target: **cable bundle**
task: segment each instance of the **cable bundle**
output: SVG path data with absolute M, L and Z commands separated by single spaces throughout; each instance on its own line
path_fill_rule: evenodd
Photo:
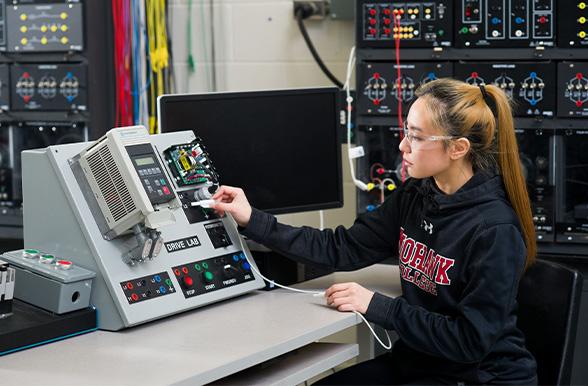
M 171 60 L 171 51 L 169 45 L 167 16 L 168 12 L 166 0 L 111 0 L 114 32 L 114 59 L 116 88 L 115 99 L 116 111 L 115 126 L 123 126 L 141 124 L 149 127 L 151 133 L 157 133 L 156 106 L 156 100 L 159 95 L 171 92 L 171 85 L 172 73 L 170 64 Z

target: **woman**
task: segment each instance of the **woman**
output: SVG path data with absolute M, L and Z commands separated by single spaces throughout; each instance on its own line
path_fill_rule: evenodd
M 390 353 L 339 372 L 320 382 L 328 384 L 536 384 L 536 362 L 525 347 L 523 334 L 516 326 L 516 298 L 519 280 L 526 267 L 533 263 L 536 252 L 535 236 L 529 201 L 520 165 L 511 109 L 506 95 L 496 86 L 474 86 L 451 79 L 440 79 L 421 86 L 407 116 L 404 137 L 399 146 L 411 179 L 393 192 L 377 210 L 359 217 L 351 228 L 319 231 L 308 227 L 292 227 L 277 223 L 275 217 L 252 208 L 242 190 L 223 186 L 214 195 L 216 211 L 231 213 L 244 235 L 300 262 L 325 265 L 338 270 L 355 270 L 378 262 L 393 255 L 398 255 L 402 286 L 402 296 L 394 298 L 375 293 L 355 283 L 334 284 L 325 293 L 327 303 L 341 311 L 359 311 L 370 321 L 397 333 L 399 338 Z

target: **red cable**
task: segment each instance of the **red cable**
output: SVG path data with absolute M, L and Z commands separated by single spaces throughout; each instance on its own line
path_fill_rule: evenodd
M 118 21 L 118 16 L 117 12 L 118 8 L 116 0 L 111 0 L 112 11 L 113 25 L 113 31 L 114 37 L 113 41 L 114 45 L 113 55 L 114 63 L 113 62 L 115 73 L 115 109 L 115 126 L 118 126 L 118 122 L 120 111 L 119 112 L 118 95 L 118 82 L 117 84 L 118 76 Z
M 400 54 L 400 19 L 393 13 L 394 26 L 397 32 L 394 37 L 396 57 L 397 77 L 398 114 L 398 123 L 401 129 L 400 132 L 400 140 L 402 141 L 404 137 L 404 134 L 402 130 L 404 124 L 402 108 L 401 81 Z M 401 176 L 402 182 L 404 183 L 406 179 L 406 170 L 404 157 L 402 161 Z

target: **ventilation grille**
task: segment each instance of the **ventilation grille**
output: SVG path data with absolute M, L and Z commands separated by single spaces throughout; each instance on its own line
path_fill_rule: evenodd
M 99 188 L 101 194 L 107 206 L 114 221 L 117 222 L 128 214 L 134 211 L 136 207 L 131 195 L 116 164 L 108 146 L 103 146 L 101 149 L 88 156 L 87 161 L 91 172 Z

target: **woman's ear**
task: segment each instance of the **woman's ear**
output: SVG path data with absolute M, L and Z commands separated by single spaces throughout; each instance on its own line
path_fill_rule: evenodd
M 449 150 L 450 158 L 453 160 L 457 160 L 461 158 L 465 157 L 470 150 L 471 146 L 470 141 L 466 138 L 462 137 L 452 141 Z

